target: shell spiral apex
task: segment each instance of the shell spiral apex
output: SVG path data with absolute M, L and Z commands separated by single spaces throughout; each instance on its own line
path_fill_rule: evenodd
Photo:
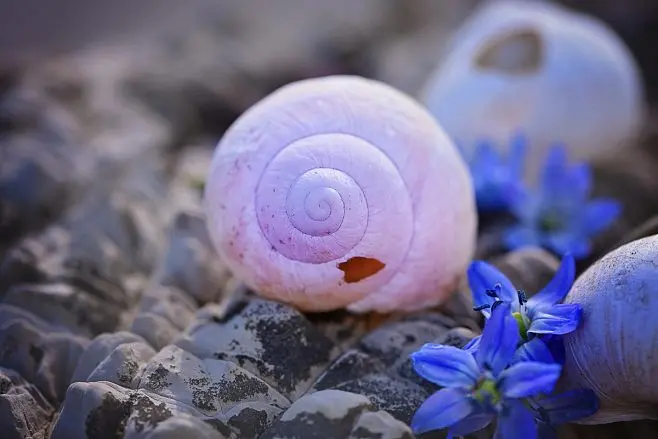
M 473 252 L 477 222 L 472 184 L 465 163 L 443 130 L 417 101 L 382 83 L 354 76 L 334 76 L 300 81 L 283 87 L 250 108 L 230 127 L 216 148 L 207 182 L 204 202 L 209 231 L 217 250 L 238 277 L 264 297 L 289 303 L 305 311 L 322 311 L 346 307 L 355 312 L 409 310 L 435 305 L 445 300 L 463 274 Z

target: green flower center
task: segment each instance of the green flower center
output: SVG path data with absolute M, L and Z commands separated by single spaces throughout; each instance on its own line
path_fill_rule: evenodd
M 541 216 L 539 223 L 539 227 L 541 231 L 546 232 L 551 232 L 559 230 L 564 228 L 564 221 L 559 213 L 553 212 L 547 212 Z
M 473 391 L 473 397 L 481 403 L 485 404 L 487 403 L 495 405 L 499 403 L 502 399 L 501 395 L 496 387 L 496 383 L 492 380 L 487 378 L 480 380 Z
M 523 340 L 527 340 L 528 336 L 528 332 L 527 334 L 528 329 L 522 314 L 519 312 L 513 312 L 512 315 L 515 319 L 517 322 L 519 329 L 519 333 L 521 337 Z

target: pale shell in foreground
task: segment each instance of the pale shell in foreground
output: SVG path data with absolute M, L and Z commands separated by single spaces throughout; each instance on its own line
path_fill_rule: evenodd
M 475 244 L 477 220 L 472 184 L 466 165 L 448 137 L 427 111 L 415 100 L 383 83 L 354 76 L 332 76 L 301 81 L 284 86 L 249 109 L 232 125 L 218 144 L 207 180 L 204 201 L 210 234 L 217 250 L 236 275 L 261 296 L 292 304 L 305 311 L 323 311 L 346 307 L 353 312 L 414 310 L 440 304 L 453 292 L 471 258 Z

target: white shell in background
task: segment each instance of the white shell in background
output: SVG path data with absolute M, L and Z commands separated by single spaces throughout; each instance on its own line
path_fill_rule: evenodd
M 597 424 L 643 419 L 658 419 L 658 234 L 625 245 L 608 254 L 589 268 L 577 279 L 564 303 L 580 303 L 583 308 L 583 320 L 575 332 L 565 335 L 566 358 L 564 380 L 569 388 L 592 388 L 600 398 L 600 411 L 578 423 Z
M 472 184 L 465 164 L 445 132 L 417 101 L 382 83 L 353 76 L 333 76 L 301 81 L 282 87 L 244 113 L 229 129 L 217 147 L 206 184 L 205 203 L 210 234 L 220 254 L 238 277 L 264 297 L 290 303 L 303 310 L 320 311 L 346 307 L 354 312 L 421 309 L 445 301 L 466 269 L 474 248 L 477 222 Z
M 533 177 L 550 143 L 558 141 L 566 143 L 572 158 L 588 159 L 597 154 L 613 150 L 635 135 L 643 119 L 643 91 L 638 68 L 629 51 L 607 25 L 593 18 L 548 2 L 534 1 L 503 0 L 486 3 L 457 31 L 444 58 L 425 86 L 422 99 L 450 136 L 468 149 L 479 139 L 491 138 L 506 152 L 511 137 L 519 128 L 525 132 L 530 143 L 529 174 Z

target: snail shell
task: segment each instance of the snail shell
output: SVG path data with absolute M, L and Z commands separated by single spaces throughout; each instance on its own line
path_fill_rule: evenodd
M 445 301 L 463 274 L 474 249 L 477 222 L 472 184 L 466 165 L 448 137 L 421 105 L 406 95 L 382 83 L 353 76 L 334 76 L 300 81 L 280 88 L 244 113 L 227 131 L 215 151 L 206 185 L 205 200 L 209 231 L 217 250 L 238 278 L 264 297 L 289 303 L 308 311 L 322 311 L 346 307 L 354 312 L 421 309 Z
M 596 424 L 643 419 L 658 419 L 658 292 L 658 234 L 625 245 L 608 254 L 592 266 L 579 277 L 566 298 L 564 303 L 580 303 L 583 308 L 582 323 L 576 331 L 565 336 L 566 358 L 564 378 L 566 386 L 573 388 L 590 388 L 596 392 L 600 400 L 600 411 L 578 423 Z
M 511 137 L 521 129 L 532 147 L 528 159 L 528 174 L 535 175 L 551 143 L 564 141 L 573 159 L 588 159 L 605 151 L 615 150 L 624 141 L 636 135 L 644 116 L 642 84 L 638 66 L 620 38 L 603 22 L 547 1 L 503 0 L 486 3 L 458 30 L 441 63 L 430 77 L 424 89 L 422 99 L 450 136 L 468 148 L 482 138 L 492 139 L 506 153 Z

